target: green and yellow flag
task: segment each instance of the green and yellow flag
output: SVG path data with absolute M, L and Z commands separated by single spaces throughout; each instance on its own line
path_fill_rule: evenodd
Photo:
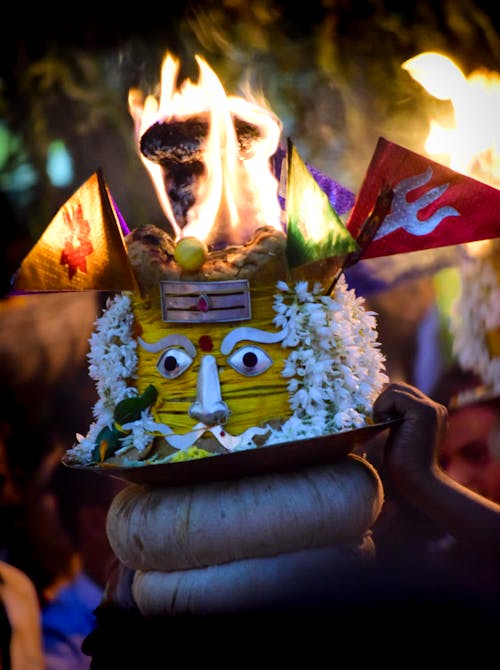
M 287 256 L 289 267 L 292 269 L 328 258 L 342 259 L 349 253 L 357 250 L 357 243 L 347 229 L 330 203 L 327 194 L 323 191 L 306 166 L 292 142 L 288 140 L 288 168 L 286 190 L 287 233 Z

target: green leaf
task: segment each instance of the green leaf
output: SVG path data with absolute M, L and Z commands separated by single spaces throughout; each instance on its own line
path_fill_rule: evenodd
M 114 420 L 119 426 L 140 419 L 142 412 L 153 405 L 156 401 L 159 393 L 153 385 L 149 385 L 145 390 L 143 394 L 137 397 L 129 398 L 125 398 L 116 405 L 114 413 Z

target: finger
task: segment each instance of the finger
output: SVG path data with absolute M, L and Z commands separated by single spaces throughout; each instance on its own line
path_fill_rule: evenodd
M 398 382 L 392 382 L 385 387 L 384 392 L 389 391 L 398 391 L 406 394 L 413 397 L 422 399 L 427 400 L 429 399 L 427 395 L 417 387 L 405 382 L 400 381 Z
M 378 420 L 388 419 L 407 414 L 409 411 L 416 410 L 423 404 L 435 404 L 424 393 L 417 388 L 402 382 L 390 384 L 386 387 L 375 401 L 373 407 L 374 418 Z

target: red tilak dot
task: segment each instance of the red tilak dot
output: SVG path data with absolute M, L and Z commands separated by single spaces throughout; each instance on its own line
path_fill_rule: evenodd
M 206 352 L 211 351 L 212 351 L 213 347 L 213 343 L 212 338 L 208 335 L 202 335 L 199 339 L 199 346 L 201 350 Z
M 209 302 L 207 298 L 203 295 L 202 295 L 198 298 L 197 303 L 197 307 L 198 311 L 203 312 L 208 312 L 209 308 Z
M 225 431 L 221 430 L 220 432 L 220 436 L 223 437 L 225 436 Z

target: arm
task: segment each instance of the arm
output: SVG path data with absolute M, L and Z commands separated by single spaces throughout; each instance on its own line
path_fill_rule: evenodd
M 409 502 L 424 513 L 446 531 L 462 542 L 473 543 L 482 551 L 500 559 L 500 506 L 454 481 L 440 467 L 438 461 L 439 448 L 447 429 L 448 416 L 446 408 L 432 400 L 415 387 L 402 383 L 391 383 L 374 402 L 374 417 L 379 420 L 401 416 L 403 421 L 391 427 L 384 453 L 384 467 L 394 489 Z

